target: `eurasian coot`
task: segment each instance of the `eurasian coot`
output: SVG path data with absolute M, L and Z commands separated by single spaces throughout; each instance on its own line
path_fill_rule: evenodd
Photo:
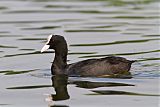
M 78 62 L 71 64 L 67 64 L 67 58 L 68 50 L 67 43 L 64 37 L 59 35 L 50 35 L 48 38 L 47 42 L 44 46 L 41 51 L 42 52 L 46 51 L 48 49 L 54 49 L 55 51 L 55 57 L 51 67 L 51 71 L 52 75 L 64 74 L 72 76 L 92 76 L 99 77 L 104 76 L 115 75 L 130 74 L 129 69 L 130 71 L 131 65 L 132 63 L 136 61 L 131 61 L 121 57 L 110 56 L 108 57 L 97 59 L 89 59 Z

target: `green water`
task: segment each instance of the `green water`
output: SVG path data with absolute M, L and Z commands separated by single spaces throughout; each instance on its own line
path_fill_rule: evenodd
M 160 104 L 159 99 L 160 93 L 159 88 L 159 79 L 160 75 L 159 68 L 160 64 L 159 63 L 160 58 L 159 55 L 160 50 L 159 41 L 160 37 L 159 24 L 159 13 L 158 0 L 1 0 L 0 3 L 0 107 L 57 107 L 136 107 L 158 107 Z M 66 38 L 69 48 L 68 63 L 72 63 L 90 58 L 99 58 L 112 55 L 124 57 L 131 60 L 137 60 L 138 62 L 134 63 L 131 68 L 132 78 L 128 79 L 112 78 L 103 78 L 61 77 L 51 77 L 50 70 L 51 63 L 54 57 L 53 55 L 53 51 L 51 50 L 42 54 L 40 51 L 46 40 L 46 38 L 51 34 L 61 34 Z

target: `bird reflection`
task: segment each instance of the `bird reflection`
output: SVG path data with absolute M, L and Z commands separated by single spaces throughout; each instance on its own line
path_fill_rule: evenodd
M 72 82 L 72 84 L 76 84 L 76 87 L 88 89 L 92 89 L 102 87 L 110 87 L 123 86 L 135 86 L 132 84 L 121 83 L 109 82 L 97 82 L 83 81 L 76 81 Z
M 77 87 L 87 89 L 92 89 L 102 87 L 108 87 L 123 86 L 135 86 L 132 84 L 121 83 L 111 82 L 99 82 L 83 81 L 75 81 L 69 80 L 68 82 L 68 76 L 66 75 L 55 75 L 51 77 L 52 82 L 52 86 L 54 89 L 56 93 L 57 94 L 50 94 L 49 98 L 51 102 L 52 101 L 57 101 L 68 100 L 70 98 L 67 88 L 67 84 L 75 84 L 76 86 Z M 50 105 L 50 107 L 67 107 L 69 106 L 63 105 Z M 92 92 L 96 93 L 98 92 L 95 92 L 91 90 Z M 109 96 L 111 94 L 109 93 L 108 93 Z M 107 94 L 106 92 L 105 95 L 107 95 Z
M 67 86 L 67 84 L 75 84 L 76 86 L 76 87 L 88 89 L 92 89 L 102 87 L 108 87 L 123 86 L 135 86 L 132 84 L 123 83 L 109 82 L 99 82 L 83 81 L 72 81 L 71 79 L 69 83 L 68 80 L 68 76 L 66 75 L 54 75 L 54 77 L 53 75 L 51 79 L 52 81 L 52 87 L 54 87 L 56 94 L 52 94 L 50 95 L 50 99 L 53 101 L 68 100 L 70 97 L 68 93 Z
M 64 75 L 54 75 L 56 76 L 52 76 L 51 81 L 52 79 L 52 85 L 54 88 L 56 92 L 56 94 L 51 94 L 51 96 L 50 96 L 53 101 L 55 101 L 66 100 L 70 98 L 70 97 L 67 90 L 68 76 Z

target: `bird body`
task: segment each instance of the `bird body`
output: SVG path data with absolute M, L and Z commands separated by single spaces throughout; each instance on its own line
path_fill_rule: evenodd
M 111 57 L 107 57 L 98 59 L 90 59 L 86 60 L 71 64 L 67 67 L 67 74 L 72 75 L 89 76 L 99 76 L 108 75 L 121 74 L 125 73 L 129 71 L 131 67 L 131 64 L 135 61 L 131 61 L 124 59 L 126 58 L 119 57 L 109 56 Z

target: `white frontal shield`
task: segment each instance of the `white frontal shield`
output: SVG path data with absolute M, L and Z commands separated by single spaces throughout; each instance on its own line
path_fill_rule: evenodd
M 49 43 L 52 36 L 53 35 L 49 35 L 47 39 L 47 42 L 46 43 L 41 50 L 41 52 L 43 52 L 47 50 L 48 48 L 49 50 L 50 45 L 46 45 Z

